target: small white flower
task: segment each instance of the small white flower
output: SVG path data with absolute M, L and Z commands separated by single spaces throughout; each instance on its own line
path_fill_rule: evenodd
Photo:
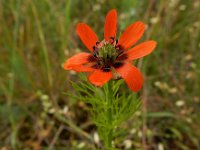
M 138 131 L 134 128 L 132 129 L 131 129 L 130 133 L 133 134 L 134 134 Z
M 128 139 L 123 142 L 125 147 L 125 149 L 130 149 L 132 145 L 132 141 Z
M 68 106 L 64 106 L 63 111 L 64 114 L 67 114 L 69 110 L 69 107 Z
M 94 141 L 96 144 L 100 144 L 99 143 L 100 139 L 99 141 L 99 136 L 97 132 L 94 132 Z
M 180 11 L 184 11 L 186 9 L 186 5 L 182 5 L 184 4 L 180 5 L 179 9 Z
M 153 25 L 154 24 L 158 23 L 160 19 L 158 18 L 160 17 L 154 17 L 150 19 L 150 21 Z
M 179 100 L 177 101 L 176 102 L 176 106 L 181 107 L 185 105 L 185 102 L 183 100 Z
M 164 150 L 164 147 L 162 143 L 159 143 L 158 146 L 158 150 Z

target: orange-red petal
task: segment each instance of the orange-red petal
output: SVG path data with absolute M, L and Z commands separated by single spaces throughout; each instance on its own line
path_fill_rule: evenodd
M 78 72 L 91 72 L 95 70 L 95 69 L 90 66 L 78 65 L 76 66 L 74 66 L 69 69 L 70 70 L 72 70 Z
M 100 87 L 102 86 L 112 78 L 112 72 L 111 71 L 107 72 L 105 72 L 101 70 L 96 70 L 88 77 L 90 78 L 88 78 L 91 83 L 97 86 L 101 86 Z
M 128 27 L 126 29 L 122 34 L 119 39 L 118 45 L 122 47 L 122 49 L 126 50 L 135 44 L 142 36 L 145 30 L 145 24 L 143 22 L 139 21 L 136 22 L 132 24 Z
M 109 40 L 111 38 L 109 37 L 113 37 L 116 38 L 117 24 L 117 12 L 114 8 L 113 10 L 110 10 L 107 15 L 106 18 L 104 28 L 104 36 L 105 40 Z
M 84 64 L 89 62 L 88 59 L 88 57 L 92 54 L 81 52 L 83 53 L 79 53 L 66 60 L 66 62 L 64 64 L 64 69 L 69 70 L 71 70 L 71 67 Z
M 124 65 L 118 68 L 116 68 L 116 72 L 118 72 L 124 79 L 126 83 L 131 90 L 135 92 L 139 91 L 142 87 L 143 81 L 144 80 L 142 75 L 140 71 L 130 63 L 128 62 L 127 62 L 123 64 Z
M 98 41 L 98 38 L 94 32 L 87 24 L 83 23 L 80 23 L 78 24 L 76 29 L 77 33 L 84 44 L 90 51 L 93 51 L 93 46 L 95 46 L 97 41 Z
M 128 60 L 134 60 L 145 56 L 151 53 L 155 48 L 157 44 L 155 41 L 147 41 L 145 42 L 144 42 L 127 51 L 127 53 L 126 53 L 128 56 Z

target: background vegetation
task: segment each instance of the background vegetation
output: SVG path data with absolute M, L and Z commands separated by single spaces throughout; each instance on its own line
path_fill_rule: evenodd
M 59 149 L 84 150 L 95 150 L 102 147 L 101 141 L 99 141 L 97 132 L 87 112 L 88 107 L 84 103 L 79 100 L 75 100 L 63 93 L 73 92 L 69 79 L 77 82 L 81 80 L 76 73 L 62 70 L 62 63 L 69 57 L 75 54 L 79 51 L 87 51 L 87 50 L 76 35 L 75 26 L 78 22 L 85 22 L 89 24 L 102 39 L 103 35 L 103 26 L 106 13 L 112 8 L 116 8 L 119 16 L 118 27 L 119 33 L 123 31 L 125 27 L 137 20 L 141 20 L 147 24 L 147 29 L 143 40 L 148 39 L 152 39 L 158 42 L 158 46 L 153 53 L 144 59 L 137 62 L 137 65 L 142 71 L 145 76 L 145 84 L 142 91 L 138 94 L 142 100 L 142 108 L 127 122 L 122 125 L 123 132 L 119 133 L 115 143 L 119 149 L 166 150 L 196 150 L 200 149 L 200 49 L 200 0 L 58 0 L 0 0 L 0 150 L 34 150 L 44 149 L 55 150 Z M 130 91 L 124 86 L 121 90 L 129 94 Z

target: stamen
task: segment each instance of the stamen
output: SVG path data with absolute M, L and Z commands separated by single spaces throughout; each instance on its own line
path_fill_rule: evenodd
M 93 55 L 96 59 L 98 55 L 96 51 L 93 53 Z
M 98 63 L 97 66 L 99 66 L 104 72 L 108 72 L 111 71 L 111 66 L 113 66 L 119 58 L 117 58 L 122 56 L 124 52 L 121 48 L 120 45 L 117 45 L 118 41 L 119 40 L 112 36 L 111 36 L 108 41 L 103 40 L 102 42 L 97 41 L 96 44 L 93 48 L 94 49 L 93 53 L 94 59 L 95 57 Z
M 117 62 L 112 66 L 116 69 L 121 67 L 125 64 L 121 62 Z
M 118 43 L 118 38 L 116 38 L 116 46 Z
M 90 62 L 96 62 L 98 60 L 95 58 L 98 58 L 94 56 L 94 53 L 93 55 L 89 55 L 87 59 L 89 63 Z
M 118 51 L 117 49 L 118 56 L 122 54 L 124 51 L 119 49 Z
M 98 52 L 98 48 L 94 46 L 93 47 L 94 52 Z
M 118 61 L 123 61 L 127 59 L 128 58 L 127 54 L 123 54 L 123 53 L 117 56 L 117 58 Z
M 95 46 L 93 46 L 93 51 L 94 49 L 93 53 L 93 55 L 96 59 L 97 58 L 99 53 L 98 52 L 98 48 Z
M 93 48 L 94 52 L 96 48 L 94 45 Z
M 100 43 L 98 40 L 96 43 L 96 45 L 97 47 Z
M 105 72 L 109 72 L 111 69 L 111 67 L 109 66 L 106 66 L 102 67 L 102 70 Z
M 96 62 L 93 66 L 92 64 L 92 68 L 97 69 L 101 68 L 99 67 L 101 66 L 97 63 Z
M 109 43 L 110 42 L 112 45 L 114 43 L 115 39 L 116 38 L 111 36 L 110 39 Z M 112 40 L 112 41 L 111 42 L 111 40 Z
M 119 51 L 122 50 L 124 49 L 120 46 L 122 45 L 117 45 L 116 43 L 115 48 L 115 49 Z

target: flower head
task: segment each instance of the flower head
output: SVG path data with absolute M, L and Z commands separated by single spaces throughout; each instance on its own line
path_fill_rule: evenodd
M 84 44 L 90 51 L 92 53 L 87 53 L 83 52 L 75 55 L 68 59 L 64 64 L 64 69 L 69 70 L 73 70 L 79 72 L 90 72 L 89 78 L 88 78 L 91 83 L 97 86 L 102 86 L 112 78 L 115 78 L 117 75 L 124 79 L 130 89 L 135 92 L 139 91 L 142 87 L 143 81 L 143 77 L 139 70 L 134 66 L 132 65 L 131 61 L 140 58 L 149 54 L 153 51 L 156 46 L 156 42 L 151 40 L 152 41 L 147 41 L 140 44 L 132 48 L 129 48 L 132 46 L 141 38 L 145 30 L 145 25 L 143 22 L 139 21 L 136 22 L 127 27 L 118 40 L 116 36 L 117 26 L 117 13 L 114 9 L 109 11 L 106 17 L 104 28 L 104 40 L 100 41 L 94 32 L 87 24 L 83 23 L 78 23 L 76 30 L 78 35 Z

